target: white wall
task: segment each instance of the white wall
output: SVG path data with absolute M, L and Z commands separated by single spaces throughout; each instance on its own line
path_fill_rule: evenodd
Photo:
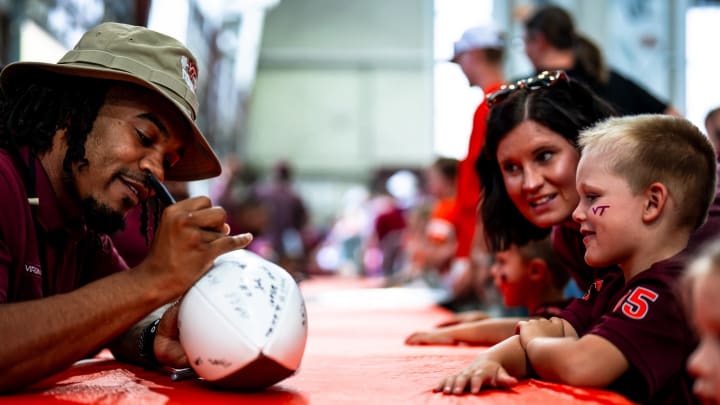
M 265 22 L 256 81 L 249 107 L 249 116 L 242 147 L 247 160 L 266 168 L 278 159 L 288 159 L 296 167 L 300 186 L 314 211 L 321 216 L 331 215 L 345 190 L 358 183 L 366 183 L 373 169 L 382 166 L 424 166 L 432 160 L 432 57 L 432 0 L 285 0 L 267 13 Z
M 684 43 L 685 19 L 684 14 L 689 0 L 647 0 L 641 1 L 619 0 L 555 0 L 549 2 L 561 6 L 570 12 L 574 19 L 577 30 L 585 34 L 597 43 L 603 52 L 607 63 L 622 74 L 635 81 L 661 99 L 672 104 L 683 113 L 685 109 L 684 78 L 685 47 Z M 533 71 L 524 54 L 522 39 L 524 32 L 523 23 L 518 17 L 539 4 L 548 2 L 536 0 L 494 0 L 495 14 L 503 26 L 508 27 L 514 38 L 509 54 L 507 70 L 508 77 L 516 78 Z

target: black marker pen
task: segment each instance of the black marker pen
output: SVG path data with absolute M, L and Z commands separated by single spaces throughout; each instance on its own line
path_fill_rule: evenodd
M 164 206 L 168 206 L 177 203 L 173 197 L 163 183 L 162 183 L 149 171 L 147 171 L 147 179 L 149 184 L 155 191 L 157 196 Z
M 178 381 L 191 378 L 197 378 L 198 376 L 195 371 L 191 368 L 185 368 L 181 369 L 177 369 L 173 372 L 171 373 L 170 377 L 172 381 Z

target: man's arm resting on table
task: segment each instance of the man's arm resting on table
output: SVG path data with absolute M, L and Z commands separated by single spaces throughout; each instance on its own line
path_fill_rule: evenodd
M 21 302 L 0 304 L 0 382 L 0 392 L 7 392 L 20 389 L 68 367 L 74 362 L 93 353 L 113 338 L 119 335 L 149 312 L 163 304 L 162 289 L 149 287 L 140 273 L 128 270 L 103 278 L 71 292 L 41 299 Z
M 109 344 L 109 348 L 114 356 L 117 360 L 129 363 L 142 365 L 150 367 L 158 365 L 158 362 L 154 352 L 154 342 L 157 332 L 158 323 L 168 306 L 164 306 L 151 313 L 115 339 Z
M 166 305 L 154 311 L 112 342 L 110 348 L 116 359 L 130 363 L 153 367 L 160 365 L 182 368 L 188 366 L 187 357 L 179 341 L 179 331 L 177 325 L 177 318 L 179 307 L 179 300 L 171 304 Z
M 526 350 L 529 361 L 537 374 L 544 379 L 575 386 L 594 387 L 601 388 L 606 387 L 628 370 L 630 364 L 620 350 L 607 340 L 597 335 L 589 334 L 579 338 L 572 327 L 567 321 L 563 320 L 566 338 L 552 338 L 540 337 L 533 339 L 527 343 Z
M 76 361 L 104 346 L 154 310 L 180 296 L 211 268 L 214 259 L 224 253 L 247 246 L 252 240 L 251 234 L 229 235 L 225 211 L 219 207 L 213 207 L 208 197 L 194 197 L 165 208 L 148 257 L 135 268 L 113 274 L 90 283 L 71 292 L 40 299 L 0 305 L 0 392 L 18 390 L 66 368 Z M 153 350 L 160 361 L 172 365 L 171 358 L 182 363 L 184 355 L 177 341 L 177 312 L 169 314 L 167 310 L 159 324 Z

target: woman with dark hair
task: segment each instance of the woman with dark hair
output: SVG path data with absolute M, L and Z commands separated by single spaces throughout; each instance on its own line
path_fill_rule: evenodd
M 555 226 L 558 230 L 554 236 L 567 236 L 567 243 L 559 243 L 554 247 L 558 254 L 561 270 L 571 275 L 580 289 L 585 292 L 594 279 L 594 270 L 585 264 L 583 256 L 584 248 L 578 228 L 573 222 L 571 214 L 579 199 L 575 186 L 575 173 L 580 154 L 576 144 L 580 131 L 603 119 L 614 115 L 614 110 L 582 84 L 569 78 L 564 71 L 549 72 L 509 85 L 489 95 L 487 101 L 491 108 L 487 124 L 485 145 L 476 162 L 476 168 L 484 194 L 481 207 L 486 242 L 491 252 L 499 252 L 545 238 Z M 514 334 L 516 324 L 525 318 L 513 317 L 487 320 L 467 318 L 471 320 L 460 328 L 471 331 L 472 341 L 487 344 L 494 344 Z M 449 333 L 459 327 L 439 328 L 432 333 L 440 334 Z M 487 327 L 488 323 L 492 324 L 492 331 Z M 529 177 L 523 182 L 524 175 Z
M 493 251 L 507 250 L 511 244 L 524 245 L 529 241 L 545 237 L 555 225 L 566 225 L 573 229 L 577 228 L 570 216 L 579 201 L 575 187 L 575 171 L 579 155 L 576 143 L 580 130 L 615 114 L 613 109 L 582 84 L 567 77 L 564 72 L 559 71 L 533 78 L 531 85 L 519 90 L 511 86 L 492 95 L 491 101 L 493 105 L 488 121 L 486 143 L 476 165 L 485 192 L 481 210 L 487 241 Z M 584 271 L 585 265 L 581 258 L 582 269 L 565 263 L 567 268 L 581 289 L 585 290 L 592 281 L 592 272 Z

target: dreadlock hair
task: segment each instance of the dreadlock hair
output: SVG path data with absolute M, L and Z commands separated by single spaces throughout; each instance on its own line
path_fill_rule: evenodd
M 26 145 L 34 156 L 43 155 L 50 150 L 58 130 L 66 130 L 68 149 L 63 161 L 63 170 L 66 175 L 72 175 L 72 165 L 85 159 L 85 145 L 98 113 L 105 100 L 108 91 L 114 82 L 105 80 L 71 77 L 50 74 L 43 76 L 33 77 L 33 82 L 25 86 L 18 86 L 13 89 L 5 89 L 0 100 L 0 148 L 6 149 L 12 155 L 19 158 L 19 148 Z M 146 201 L 143 205 L 141 231 L 149 245 L 148 226 L 148 205 Z M 159 206 L 155 203 L 154 224 L 153 229 L 157 229 Z M 98 235 L 91 235 L 100 243 Z
M 152 197 L 144 202 L 142 205 L 141 220 L 141 227 L 140 231 L 145 240 L 146 246 L 150 246 L 150 235 L 154 235 L 154 234 L 158 227 L 160 216 L 162 212 L 161 203 L 156 197 Z M 151 229 L 149 226 L 149 212 L 152 211 L 153 225 Z
M 41 155 L 50 150 L 57 130 L 66 130 L 68 137 L 68 150 L 63 163 L 63 168 L 66 173 L 71 173 L 71 165 L 84 159 L 86 141 L 109 87 L 109 82 L 83 78 L 79 79 L 48 75 L 48 77 L 39 77 L 26 86 L 18 86 L 14 91 L 5 91 L 0 111 L 0 146 L 14 153 L 20 146 L 28 146 L 33 154 Z

